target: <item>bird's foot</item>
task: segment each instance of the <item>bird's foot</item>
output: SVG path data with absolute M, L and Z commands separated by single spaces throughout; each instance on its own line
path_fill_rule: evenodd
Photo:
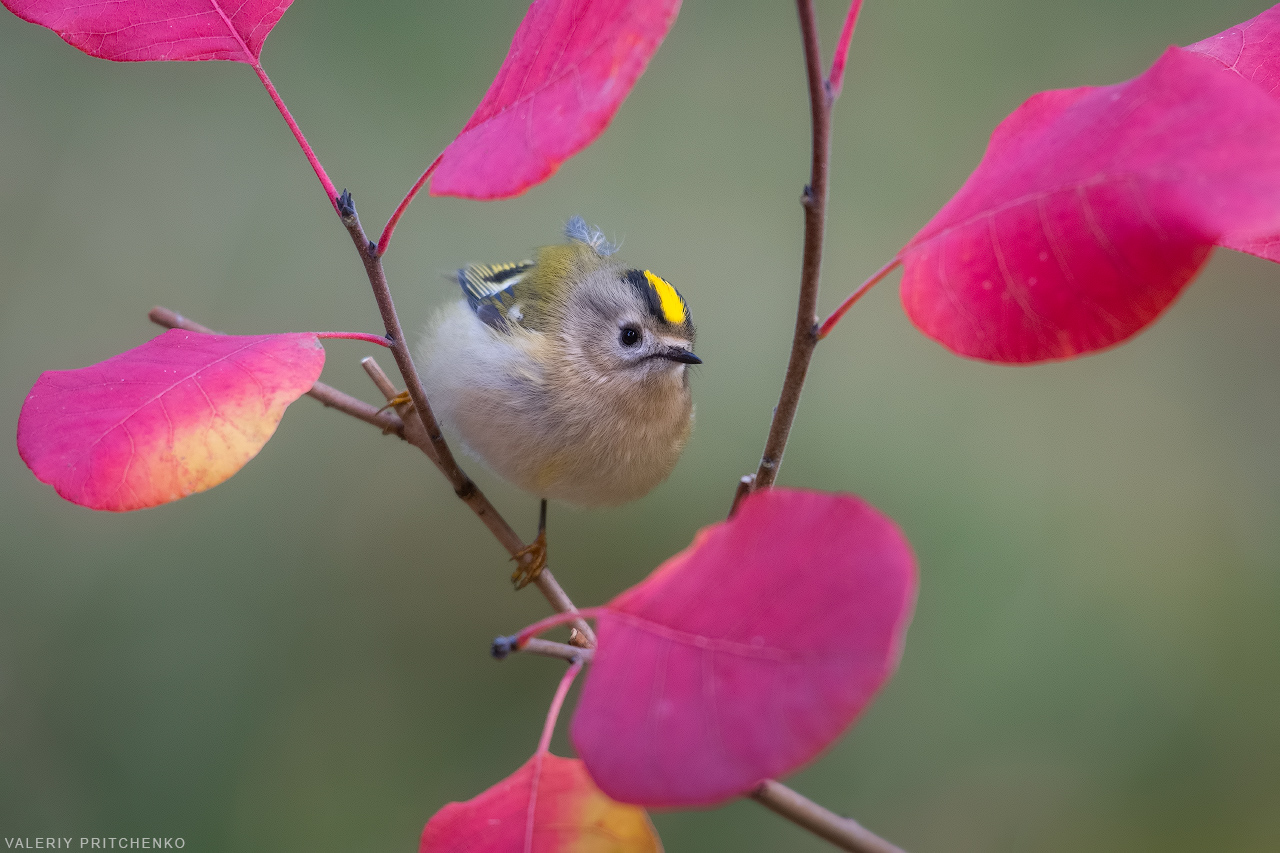
M 389 399 L 386 405 L 379 409 L 379 413 L 390 408 L 396 407 L 407 404 L 409 405 L 410 409 L 405 411 L 411 411 L 413 407 L 412 399 L 408 391 L 406 390 Z
M 517 563 L 517 567 L 510 577 L 517 591 L 537 579 L 547 564 L 547 545 L 545 529 L 541 529 L 533 542 L 513 555 L 511 559 Z

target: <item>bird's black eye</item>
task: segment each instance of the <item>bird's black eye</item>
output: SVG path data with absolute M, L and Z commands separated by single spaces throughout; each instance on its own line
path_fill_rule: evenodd
M 628 347 L 633 347 L 639 344 L 641 340 L 641 334 L 640 330 L 633 326 L 626 326 L 620 330 L 619 340 L 622 345 Z

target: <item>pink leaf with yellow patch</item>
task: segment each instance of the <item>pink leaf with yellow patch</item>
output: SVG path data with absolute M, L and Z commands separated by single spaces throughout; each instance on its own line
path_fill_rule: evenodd
M 1215 244 L 1242 245 L 1280 232 L 1280 102 L 1214 60 L 1190 49 L 1171 48 L 1148 71 L 1133 80 L 1112 86 L 1047 92 L 1032 97 L 996 129 L 981 163 L 961 189 L 899 254 L 904 266 L 902 300 L 909 316 L 924 332 L 960 354 L 1001 362 L 1026 362 L 1075 356 L 1121 342 L 1155 319 L 1199 270 Z
M 787 774 L 818 755 L 855 719 L 896 666 L 915 598 L 917 569 L 909 546 L 895 524 L 855 496 L 773 488 L 751 494 L 730 520 L 702 530 L 689 548 L 664 563 L 650 577 L 596 611 L 599 643 L 570 728 L 573 743 L 599 787 L 614 799 L 649 806 L 708 806 L 748 792 L 763 780 Z
M 276 429 L 286 407 L 314 384 L 324 365 L 324 351 L 314 333 L 244 336 L 199 334 L 175 328 L 138 347 L 86 368 L 42 373 L 24 402 L 19 419 L 17 438 L 19 453 L 38 479 L 49 484 L 65 499 L 93 509 L 124 511 L 153 506 L 202 491 L 226 480 L 257 454 Z
M 2 0 L 5 7 L 23 19 L 53 30 L 67 43 L 92 56 L 117 61 L 186 60 L 227 60 L 257 65 L 264 41 L 293 0 L 112 0 Z
M 431 194 L 490 199 L 515 195 L 552 175 L 561 163 L 591 143 L 604 130 L 661 43 L 679 11 L 680 0 L 535 0 L 518 28 L 508 54 L 491 87 L 458 137 L 446 148 L 434 166 Z
M 580 761 L 543 753 L 535 754 L 513 774 L 471 800 L 448 804 L 428 821 L 421 838 L 420 853 L 560 853 L 567 850 L 583 853 L 657 853 L 663 848 L 643 808 L 612 801 L 596 787 Z M 534 799 L 531 823 L 529 804 Z

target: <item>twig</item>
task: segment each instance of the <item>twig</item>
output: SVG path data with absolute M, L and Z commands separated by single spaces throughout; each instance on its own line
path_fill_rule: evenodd
M 435 462 L 434 449 L 426 434 L 420 419 L 411 416 L 412 408 L 410 403 L 395 405 L 396 414 L 405 422 L 405 439 L 416 446 Z M 361 364 L 378 389 L 389 403 L 398 396 L 398 391 L 387 375 L 372 356 L 361 359 Z
M 741 477 L 734 496 L 728 516 L 730 519 L 735 515 L 741 503 L 745 498 L 753 489 L 756 477 L 753 473 Z
M 811 177 L 802 195 L 805 225 L 800 290 L 792 348 L 779 401 L 774 414 L 753 488 L 767 488 L 775 480 L 797 410 L 808 367 L 817 343 L 818 318 L 816 313 L 819 285 L 828 183 L 832 97 L 822 73 L 819 41 L 813 0 L 797 0 L 811 105 L 812 137 Z
M 572 662 L 577 661 L 590 662 L 594 655 L 594 648 L 583 648 L 568 644 L 550 641 L 535 637 L 527 640 L 521 645 L 517 646 L 509 641 L 510 638 L 502 637 L 495 640 L 491 650 L 494 657 L 502 659 L 512 652 L 519 652 L 560 659 Z
M 730 516 L 751 489 L 770 487 L 776 478 L 798 406 L 809 363 L 820 338 L 817 305 L 823 248 L 830 156 L 831 112 L 842 85 L 847 53 L 862 0 L 852 0 L 833 58 L 829 77 L 824 80 L 821 67 L 820 46 L 813 0 L 797 0 L 811 109 L 812 133 L 811 176 L 802 196 L 805 224 L 800 289 L 792 348 L 781 393 L 754 483 L 745 476 L 739 483 Z M 773 780 L 766 780 L 750 795 L 753 799 L 811 832 L 852 853 L 903 853 L 900 849 L 867 831 L 852 819 L 841 817 Z M 847 302 L 849 306 L 865 288 Z
M 434 415 L 413 361 L 395 308 L 381 261 L 376 254 L 376 246 L 369 241 L 360 223 L 350 193 L 343 192 L 338 207 L 343 225 L 347 228 L 364 266 L 384 324 L 392 353 L 414 406 L 413 418 L 419 419 L 433 452 L 427 454 L 450 483 L 458 497 L 466 503 L 513 558 L 531 559 L 522 540 L 457 463 Z M 563 613 L 576 613 L 577 609 L 547 568 L 543 568 L 534 582 L 554 609 Z M 593 646 L 596 638 L 590 627 L 580 619 L 573 624 Z
M 317 382 L 306 393 L 327 407 L 336 409 L 378 427 L 385 433 L 393 434 L 405 439 L 405 425 L 397 414 L 383 411 L 324 383 Z M 203 334 L 215 334 L 213 330 L 162 306 L 154 306 L 148 314 L 149 319 L 158 325 L 168 328 L 179 328 Z
M 838 815 L 804 797 L 788 787 L 774 780 L 765 780 L 750 796 L 776 813 L 845 850 L 855 853 L 905 853 L 901 849 L 870 832 L 852 819 Z

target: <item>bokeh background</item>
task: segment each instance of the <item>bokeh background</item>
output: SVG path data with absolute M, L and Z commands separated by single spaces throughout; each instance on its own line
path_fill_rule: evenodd
M 860 493 L 901 523 L 919 554 L 922 588 L 900 671 L 853 730 L 790 784 L 913 851 L 1275 851 L 1280 835 L 1280 267 L 1222 251 L 1160 322 L 1120 349 L 1070 363 L 1011 369 L 957 359 L 915 331 L 900 312 L 893 278 L 869 296 L 820 349 L 781 475 L 782 483 Z M 412 851 L 430 814 L 501 779 L 531 753 L 562 664 L 544 659 L 489 660 L 488 640 L 546 614 L 536 592 L 511 593 L 503 553 L 418 452 L 305 398 L 289 409 L 272 443 L 232 481 L 173 505 L 121 516 L 68 505 L 31 476 L 8 441 L 0 454 L 0 836 L 182 836 L 190 851 Z M 7 13 L 0 23 L 0 420 L 11 436 L 23 396 L 42 370 L 85 366 L 155 335 L 144 314 L 158 302 L 228 332 L 380 328 L 357 258 L 293 141 L 248 67 L 226 63 L 117 65 L 89 58 Z M 736 478 L 755 467 L 782 373 L 794 310 L 809 126 L 794 6 L 782 0 L 691 0 L 645 76 L 601 140 L 524 197 L 491 203 L 420 197 L 403 222 L 386 262 L 405 325 L 420 329 L 434 306 L 456 295 L 441 274 L 465 262 L 521 259 L 576 213 L 626 241 L 622 254 L 673 279 L 698 320 L 697 430 L 674 476 L 642 502 L 611 511 L 552 510 L 552 566 L 579 604 L 600 603 L 640 578 L 726 512 Z M 830 308 L 922 226 L 975 166 L 994 124 L 1033 91 L 1133 77 L 1171 43 L 1188 44 L 1261 12 L 1261 0 L 868 1 L 835 120 L 834 169 L 822 306 Z M 264 62 L 337 184 L 352 189 L 366 225 L 376 231 L 415 176 L 463 125 L 493 77 L 524 9 L 522 2 L 315 2 L 295 3 L 267 42 Z M 749 801 L 717 809 L 654 816 L 669 851 L 821 851 L 826 846 Z M 372 347 L 332 340 L 324 380 L 376 400 L 357 363 Z M 521 530 L 532 533 L 536 504 L 471 464 L 477 479 Z M 818 5 L 828 53 L 845 10 L 829 0 Z

